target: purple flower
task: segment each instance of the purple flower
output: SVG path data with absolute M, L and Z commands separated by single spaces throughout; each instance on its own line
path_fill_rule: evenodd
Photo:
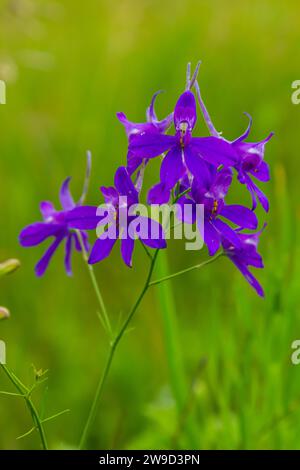
M 264 268 L 263 261 L 261 255 L 257 252 L 257 248 L 261 231 L 253 234 L 247 234 L 237 233 L 241 243 L 239 249 L 235 246 L 226 239 L 222 239 L 222 244 L 224 252 L 240 271 L 247 281 L 256 291 L 259 296 L 263 297 L 264 293 L 263 289 L 257 280 L 249 270 L 247 266 L 252 266 L 256 268 Z
M 149 107 L 147 108 L 146 113 L 147 122 L 143 123 L 137 123 L 129 121 L 124 113 L 121 112 L 117 113 L 117 117 L 124 126 L 129 143 L 133 137 L 140 134 L 144 132 L 156 134 L 160 134 L 165 133 L 170 126 L 172 122 L 173 118 L 173 113 L 169 114 L 167 117 L 162 120 L 158 120 L 157 116 L 154 109 L 154 106 L 156 98 L 162 91 L 157 91 L 153 96 Z M 135 156 L 129 149 L 127 156 L 127 169 L 130 175 L 142 164 L 144 158 L 139 156 Z
M 237 156 L 234 149 L 231 145 L 224 141 L 215 137 L 192 137 L 192 131 L 195 125 L 197 117 L 196 112 L 196 102 L 193 93 L 187 89 L 180 97 L 175 107 L 174 114 L 174 124 L 176 132 L 174 136 L 166 135 L 144 131 L 144 132 L 131 138 L 129 145 L 129 150 L 136 157 L 153 158 L 165 152 L 168 152 L 163 160 L 160 171 L 160 183 L 151 189 L 148 196 L 149 203 L 165 203 L 169 201 L 171 190 L 182 177 L 188 173 L 196 177 L 209 174 L 207 162 L 215 166 L 222 164 L 226 166 L 233 165 L 237 162 Z
M 61 243 L 65 240 L 65 258 L 64 262 L 66 271 L 68 275 L 72 275 L 71 262 L 72 251 L 75 246 L 76 251 L 81 251 L 81 246 L 79 240 L 78 235 L 72 231 L 67 219 L 68 213 L 83 203 L 86 194 L 90 171 L 91 162 L 89 153 L 88 156 L 88 162 L 84 187 L 82 195 L 78 203 L 75 203 L 69 189 L 70 177 L 65 180 L 61 187 L 59 196 L 62 209 L 58 212 L 50 201 L 42 201 L 40 205 L 40 210 L 43 218 L 43 222 L 36 222 L 24 228 L 19 235 L 19 242 L 24 247 L 29 247 L 38 245 L 47 239 L 53 237 L 54 239 L 44 254 L 35 267 L 35 272 L 38 277 L 42 276 L 45 272 L 53 255 Z M 86 250 L 89 251 L 87 232 L 81 231 L 81 236 Z
M 235 231 L 221 219 L 221 217 L 226 219 L 238 226 L 238 228 L 255 230 L 257 227 L 257 218 L 254 212 L 244 206 L 238 205 L 226 205 L 225 198 L 232 180 L 232 171 L 228 168 L 224 168 L 218 171 L 214 167 L 210 167 L 209 173 L 199 178 L 194 178 L 191 189 L 190 195 L 184 195 L 178 199 L 178 204 L 191 204 L 193 209 L 190 213 L 196 214 L 195 204 L 204 204 L 204 227 L 199 227 L 200 233 L 204 228 L 204 241 L 208 248 L 210 256 L 213 256 L 218 250 L 223 239 L 228 240 L 234 247 L 241 248 L 241 243 L 240 238 Z M 189 223 L 200 222 L 195 220 L 195 216 L 190 220 L 184 220 L 184 222 Z
M 73 228 L 87 229 L 104 228 L 103 232 L 96 241 L 91 251 L 89 259 L 89 264 L 94 264 L 108 257 L 118 238 L 121 240 L 121 254 L 124 261 L 127 266 L 131 267 L 135 240 L 138 238 L 146 245 L 151 248 L 166 248 L 166 243 L 161 225 L 153 220 L 141 215 L 133 215 L 132 209 L 139 203 L 139 193 L 131 180 L 128 172 L 125 167 L 119 167 L 116 172 L 114 180 L 115 187 L 102 187 L 100 188 L 105 200 L 105 205 L 100 215 L 96 207 L 90 206 L 85 206 L 74 209 L 68 216 L 69 223 Z M 133 226 L 134 221 L 138 223 Z M 142 225 L 143 229 L 139 230 Z
M 260 181 L 265 182 L 270 181 L 270 173 L 268 164 L 264 160 L 265 145 L 271 138 L 274 134 L 272 131 L 264 140 L 257 142 L 245 142 L 245 140 L 249 135 L 252 124 L 252 118 L 246 113 L 250 120 L 248 127 L 244 133 L 240 137 L 233 141 L 226 140 L 217 132 L 212 122 L 201 95 L 198 82 L 196 80 L 195 86 L 200 107 L 207 125 L 212 135 L 232 145 L 236 152 L 238 158 L 234 166 L 238 173 L 238 178 L 241 183 L 245 184 L 252 197 L 252 209 L 254 210 L 257 205 L 257 199 L 267 213 L 269 209 L 269 203 L 267 198 L 257 185 L 253 182 L 252 177 L 253 177 Z
M 270 133 L 264 140 L 257 142 L 245 142 L 245 140 L 249 135 L 252 123 L 251 117 L 249 116 L 250 121 L 247 130 L 238 138 L 231 143 L 239 155 L 239 159 L 235 167 L 238 173 L 238 178 L 241 183 L 245 184 L 251 195 L 252 199 L 252 209 L 254 210 L 257 205 L 257 198 L 266 212 L 269 210 L 269 203 L 267 198 L 265 195 L 252 180 L 251 177 L 258 179 L 259 181 L 266 182 L 270 180 L 270 173 L 268 164 L 264 160 L 264 156 L 265 144 L 270 140 L 274 133 Z

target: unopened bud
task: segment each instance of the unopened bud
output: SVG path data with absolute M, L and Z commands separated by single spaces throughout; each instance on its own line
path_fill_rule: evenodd
M 0 264 L 0 276 L 1 276 L 12 273 L 20 267 L 20 261 L 17 259 L 9 259 L 1 263 Z
M 0 320 L 6 319 L 9 318 L 10 314 L 9 310 L 8 309 L 4 307 L 0 307 Z

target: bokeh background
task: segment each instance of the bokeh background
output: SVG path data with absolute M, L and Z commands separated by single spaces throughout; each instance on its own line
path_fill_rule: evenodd
M 291 82 L 299 78 L 299 2 L 291 0 L 283 3 L 275 1 L 127 0 L 104 1 L 0 0 L 0 78 L 7 83 L 7 104 L 0 107 L 0 159 L 1 197 L 0 258 L 18 257 L 23 265 L 18 272 L 0 280 L 0 303 L 11 309 L 11 319 L 0 323 L 0 338 L 7 342 L 8 365 L 27 383 L 31 381 L 32 367 L 49 369 L 46 393 L 36 395 L 37 404 L 42 398 L 46 416 L 67 408 L 71 411 L 47 424 L 46 429 L 51 448 L 73 447 L 77 444 L 107 351 L 107 341 L 96 315 L 97 304 L 84 263 L 78 254 L 73 257 L 74 277 L 66 278 L 63 267 L 63 249 L 56 254 L 44 278 L 34 277 L 34 266 L 46 245 L 26 250 L 18 246 L 18 233 L 23 226 L 39 219 L 39 201 L 49 199 L 58 204 L 58 191 L 63 178 L 72 174 L 72 190 L 75 197 L 80 196 L 85 166 L 85 153 L 88 148 L 93 152 L 93 169 L 88 202 L 96 205 L 100 200 L 99 185 L 111 184 L 115 168 L 126 161 L 126 136 L 115 116 L 116 111 L 124 111 L 133 120 L 142 121 L 151 95 L 160 88 L 166 91 L 157 101 L 157 113 L 162 117 L 171 110 L 184 85 L 186 63 L 201 59 L 200 82 L 204 98 L 217 128 L 228 138 L 236 138 L 248 123 L 242 112 L 247 111 L 254 117 L 252 140 L 264 138 L 272 129 L 276 134 L 265 150 L 272 170 L 272 180 L 266 189 L 271 202 L 271 213 L 266 217 L 260 211 L 260 219 L 268 222 L 260 247 L 265 260 L 265 271 L 256 273 L 267 291 L 265 300 L 259 299 L 231 263 L 226 259 L 149 292 L 119 350 L 104 392 L 102 405 L 88 442 L 88 448 L 106 448 L 293 449 L 300 447 L 300 367 L 291 364 L 291 342 L 300 337 L 299 138 L 300 107 L 291 103 Z M 142 284 L 148 266 L 143 250 L 136 247 L 133 270 L 124 267 L 118 249 L 95 270 L 114 323 L 130 308 Z M 38 436 L 15 440 L 32 426 L 22 399 L 2 396 L 0 400 L 0 449 L 39 448 Z M 186 252 L 181 242 L 171 242 L 166 257 L 161 258 L 159 272 L 179 270 L 207 258 L 206 250 Z M 232 200 L 251 203 L 244 187 L 230 192 Z M 159 166 L 155 162 L 147 174 L 148 185 L 157 181 Z M 0 370 L 0 390 L 12 390 Z M 197 130 L 199 136 L 207 131 L 199 115 Z

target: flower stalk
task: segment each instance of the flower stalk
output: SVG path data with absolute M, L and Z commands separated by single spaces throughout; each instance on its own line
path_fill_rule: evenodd
M 40 437 L 41 443 L 43 450 L 48 450 L 48 446 L 45 431 L 43 426 L 43 422 L 39 415 L 39 414 L 30 396 L 32 391 L 32 390 L 27 388 L 4 364 L 0 364 L 3 370 L 12 384 L 14 385 L 18 392 L 17 396 L 23 397 L 30 413 L 31 414 L 34 426 L 38 431 Z
M 148 290 L 155 265 L 159 250 L 158 248 L 154 254 L 150 264 L 149 271 L 143 288 L 141 292 L 120 329 L 119 331 L 110 345 L 110 348 L 106 362 L 103 373 L 98 384 L 96 392 L 94 398 L 80 441 L 79 445 L 79 449 L 84 449 L 89 432 L 94 422 L 97 412 L 99 403 L 102 396 L 103 389 L 106 382 L 107 377 L 110 371 L 111 366 L 117 347 L 125 333 L 138 308 Z

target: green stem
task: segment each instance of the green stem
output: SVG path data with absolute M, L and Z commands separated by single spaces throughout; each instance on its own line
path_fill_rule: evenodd
M 149 287 L 153 271 L 159 250 L 157 249 L 151 261 L 149 271 L 143 288 L 135 303 L 132 308 L 119 331 L 111 343 L 109 352 L 104 370 L 99 382 L 97 388 L 91 408 L 81 437 L 79 445 L 79 449 L 83 449 L 86 443 L 87 438 L 92 425 L 96 416 L 98 407 L 102 394 L 105 383 L 110 370 L 111 366 L 117 347 L 128 327 Z
M 34 422 L 34 427 L 36 427 L 39 433 L 43 449 L 46 450 L 48 449 L 48 446 L 46 437 L 42 422 L 36 409 L 31 399 L 29 394 L 29 390 L 24 386 L 4 364 L 0 364 L 2 368 L 9 379 L 24 399 L 30 412 Z
M 189 272 L 203 267 L 215 261 L 224 254 L 222 253 L 223 252 L 219 253 L 215 256 L 199 264 L 190 267 L 172 274 L 150 282 L 149 287 L 154 286 L 163 282 L 174 278 L 180 276 Z
M 179 326 L 176 313 L 176 306 L 171 283 L 162 283 L 157 290 L 158 298 L 160 306 L 166 355 L 169 372 L 171 390 L 176 406 L 178 422 L 180 422 L 185 405 L 188 399 L 188 386 L 181 347 L 180 339 Z M 197 428 L 193 419 L 188 419 L 186 425 L 186 434 L 188 438 L 189 448 L 196 448 L 200 444 L 197 440 Z M 160 256 L 157 268 L 157 272 L 159 276 L 165 276 L 169 271 L 167 253 L 163 252 Z
M 96 296 L 101 310 L 101 319 L 111 339 L 113 336 L 112 329 L 108 314 L 105 305 L 95 274 L 92 266 L 88 262 L 88 254 L 85 248 L 81 233 L 76 230 L 77 236 L 78 236 L 82 251 L 84 260 L 86 264 Z

